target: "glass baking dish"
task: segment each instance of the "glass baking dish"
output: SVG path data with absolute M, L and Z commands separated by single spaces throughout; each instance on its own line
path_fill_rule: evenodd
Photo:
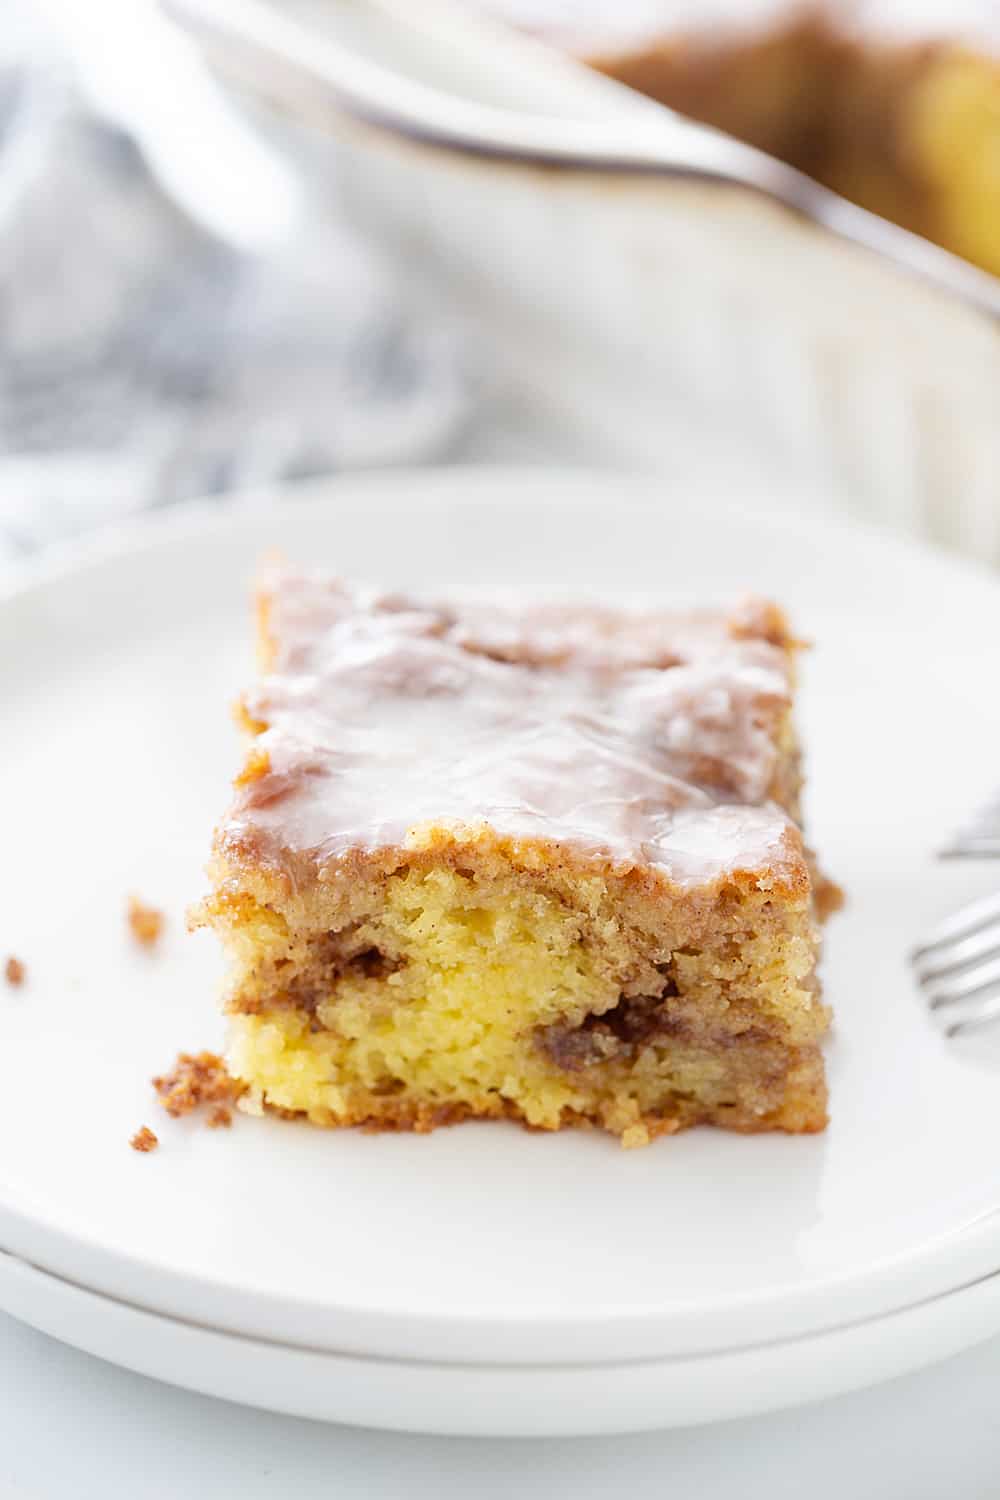
M 423 0 L 417 9 L 391 1 L 285 0 L 279 11 L 305 41 L 291 71 L 286 57 L 268 67 L 266 26 L 251 46 L 218 45 L 220 11 L 244 12 L 243 0 L 184 0 L 176 7 L 214 43 L 209 51 L 229 72 L 279 100 L 283 108 L 336 127 L 342 139 L 339 189 L 350 211 L 411 269 L 474 311 L 503 374 L 531 401 L 569 419 L 625 461 L 670 466 L 680 435 L 697 428 L 706 439 L 820 481 L 861 514 L 996 563 L 1000 555 L 1000 281 L 887 225 L 862 245 L 820 223 L 809 199 L 805 211 L 734 177 L 698 166 L 652 171 L 595 151 L 544 159 L 523 150 L 527 121 L 558 131 L 564 123 L 639 141 L 670 112 L 566 56 L 442 0 Z M 401 102 L 415 79 L 430 103 L 434 129 L 416 129 L 406 107 L 366 108 L 363 83 L 372 62 L 397 83 Z M 447 124 L 455 108 L 486 111 L 493 122 L 488 150 Z M 338 49 L 342 88 L 330 88 L 319 56 L 329 43 Z M 819 189 L 830 223 L 856 210 Z M 272 0 L 257 0 L 250 11 L 263 17 Z

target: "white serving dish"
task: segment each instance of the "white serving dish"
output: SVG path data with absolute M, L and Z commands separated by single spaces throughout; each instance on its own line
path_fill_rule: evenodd
M 460 302 L 486 336 L 488 355 L 527 399 L 546 407 L 621 459 L 669 471 L 677 438 L 696 424 L 739 457 L 802 479 L 804 495 L 821 483 L 838 491 L 845 506 L 914 535 L 929 536 L 987 561 L 1000 562 L 1000 323 L 979 304 L 922 284 L 897 266 L 854 248 L 754 193 L 695 178 L 649 179 L 621 173 L 543 169 L 421 145 L 399 133 L 346 126 L 314 90 L 304 89 L 300 109 L 338 125 L 344 137 L 339 186 L 347 211 L 396 253 L 413 275 Z M 282 13 L 350 39 L 406 75 L 438 82 L 472 100 L 576 119 L 633 120 L 639 132 L 659 106 L 522 37 L 472 17 L 460 0 L 423 0 L 418 11 L 387 3 L 397 22 L 370 35 L 360 23 L 365 11 L 339 0 L 284 0 Z M 211 10 L 218 0 L 183 0 L 186 11 Z
M 811 1377 L 798 1344 L 928 1307 L 1000 1271 L 1000 1186 L 995 1163 L 997 1044 L 947 1045 L 914 995 L 903 954 L 929 921 L 987 885 L 982 872 L 939 865 L 930 852 L 994 778 L 993 709 L 981 686 L 996 677 L 1000 584 L 985 570 L 743 491 L 739 504 L 705 486 L 525 471 L 452 471 L 338 480 L 276 505 L 185 509 L 133 529 L 89 557 L 53 565 L 0 602 L 1 785 L 18 789 L 5 808 L 5 943 L 27 961 L 30 979 L 0 1009 L 0 1249 L 63 1283 L 171 1324 L 215 1329 L 223 1352 L 253 1342 L 329 1357 L 334 1375 L 312 1413 L 377 1422 L 374 1370 L 397 1382 L 385 1423 L 442 1430 L 571 1430 L 570 1393 L 615 1382 L 608 1422 L 700 1419 L 680 1395 L 677 1362 L 732 1361 L 727 1400 L 705 1414 L 732 1414 L 902 1369 L 991 1331 L 987 1319 L 945 1316 L 939 1334 L 913 1337 L 828 1371 L 821 1341 Z M 668 577 L 689 596 L 720 596 L 749 586 L 780 596 L 819 647 L 807 669 L 803 708 L 813 838 L 852 899 L 831 933 L 824 972 L 838 1027 L 829 1052 L 834 1121 L 825 1136 L 803 1139 L 696 1131 L 627 1156 L 597 1133 L 536 1137 L 506 1125 L 469 1125 L 429 1137 L 363 1135 L 241 1117 L 230 1134 L 158 1117 L 147 1081 L 180 1050 L 219 1045 L 214 943 L 183 935 L 182 910 L 203 888 L 202 863 L 235 759 L 226 707 L 251 666 L 245 581 L 270 545 L 398 586 L 519 585 L 529 591 L 662 599 Z M 259 1375 L 208 1367 L 192 1343 L 185 1382 L 278 1406 L 272 1359 Z M 167 908 L 171 922 L 162 952 L 151 958 L 128 944 L 123 903 L 130 889 Z M 7 1309 L 113 1357 L 114 1337 L 57 1322 L 22 1277 L 26 1300 L 4 1293 Z M 794 1341 L 788 1378 L 737 1356 Z M 531 1419 L 526 1395 L 553 1366 L 572 1371 Z M 135 1335 L 123 1334 L 123 1361 L 179 1380 L 175 1355 L 141 1364 Z M 142 1122 L 155 1125 L 163 1144 L 151 1157 L 130 1153 L 126 1139 Z M 450 1415 L 458 1368 L 483 1397 Z M 737 1374 L 767 1369 L 763 1386 L 739 1396 Z

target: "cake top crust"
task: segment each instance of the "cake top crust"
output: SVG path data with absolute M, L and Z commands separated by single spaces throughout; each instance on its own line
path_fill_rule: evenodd
M 947 8 L 938 0 L 809 0 L 619 0 L 612 6 L 605 0 L 473 0 L 479 9 L 584 56 L 640 53 L 677 39 L 704 39 L 713 43 L 749 40 L 792 29 L 813 27 L 831 36 L 853 38 L 878 45 L 947 40 L 961 41 L 990 50 L 1000 44 L 1000 16 L 993 0 L 953 0 Z
M 560 606 L 515 607 L 481 600 L 439 605 L 288 570 L 272 571 L 259 590 L 262 677 L 242 705 L 259 732 L 217 841 L 223 852 L 280 867 L 305 859 L 318 867 L 377 851 L 407 849 L 441 828 L 460 841 L 484 829 L 507 841 L 548 844 L 621 867 L 646 868 L 679 885 L 705 884 L 736 871 L 801 864 L 801 846 L 795 822 L 770 798 L 779 756 L 778 737 L 790 709 L 794 643 L 776 606 L 751 599 L 729 610 L 643 613 Z

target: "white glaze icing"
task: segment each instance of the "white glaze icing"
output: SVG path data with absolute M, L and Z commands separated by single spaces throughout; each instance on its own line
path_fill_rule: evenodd
M 630 615 L 599 609 L 540 608 L 517 611 L 482 602 L 440 607 L 348 588 L 338 583 L 286 572 L 268 582 L 269 632 L 276 648 L 272 668 L 245 701 L 250 714 L 269 725 L 255 743 L 268 755 L 268 773 L 242 786 L 220 836 L 223 845 L 277 861 L 305 855 L 322 865 L 352 852 L 404 847 L 415 831 L 428 824 L 489 829 L 516 840 L 551 840 L 609 858 L 617 864 L 654 867 L 679 884 L 702 883 L 734 870 L 766 868 L 799 848 L 789 815 L 767 799 L 777 761 L 775 732 L 791 701 L 788 652 L 764 637 L 774 630 L 774 612 L 754 602 L 729 612 Z

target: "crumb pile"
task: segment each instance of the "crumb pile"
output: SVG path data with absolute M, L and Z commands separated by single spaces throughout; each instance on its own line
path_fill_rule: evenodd
M 206 1123 L 211 1128 L 228 1127 L 232 1122 L 231 1108 L 243 1092 L 244 1086 L 230 1076 L 221 1057 L 209 1051 L 202 1051 L 196 1054 L 180 1053 L 170 1071 L 153 1079 L 153 1085 L 163 1109 L 173 1118 L 179 1118 L 207 1108 Z

